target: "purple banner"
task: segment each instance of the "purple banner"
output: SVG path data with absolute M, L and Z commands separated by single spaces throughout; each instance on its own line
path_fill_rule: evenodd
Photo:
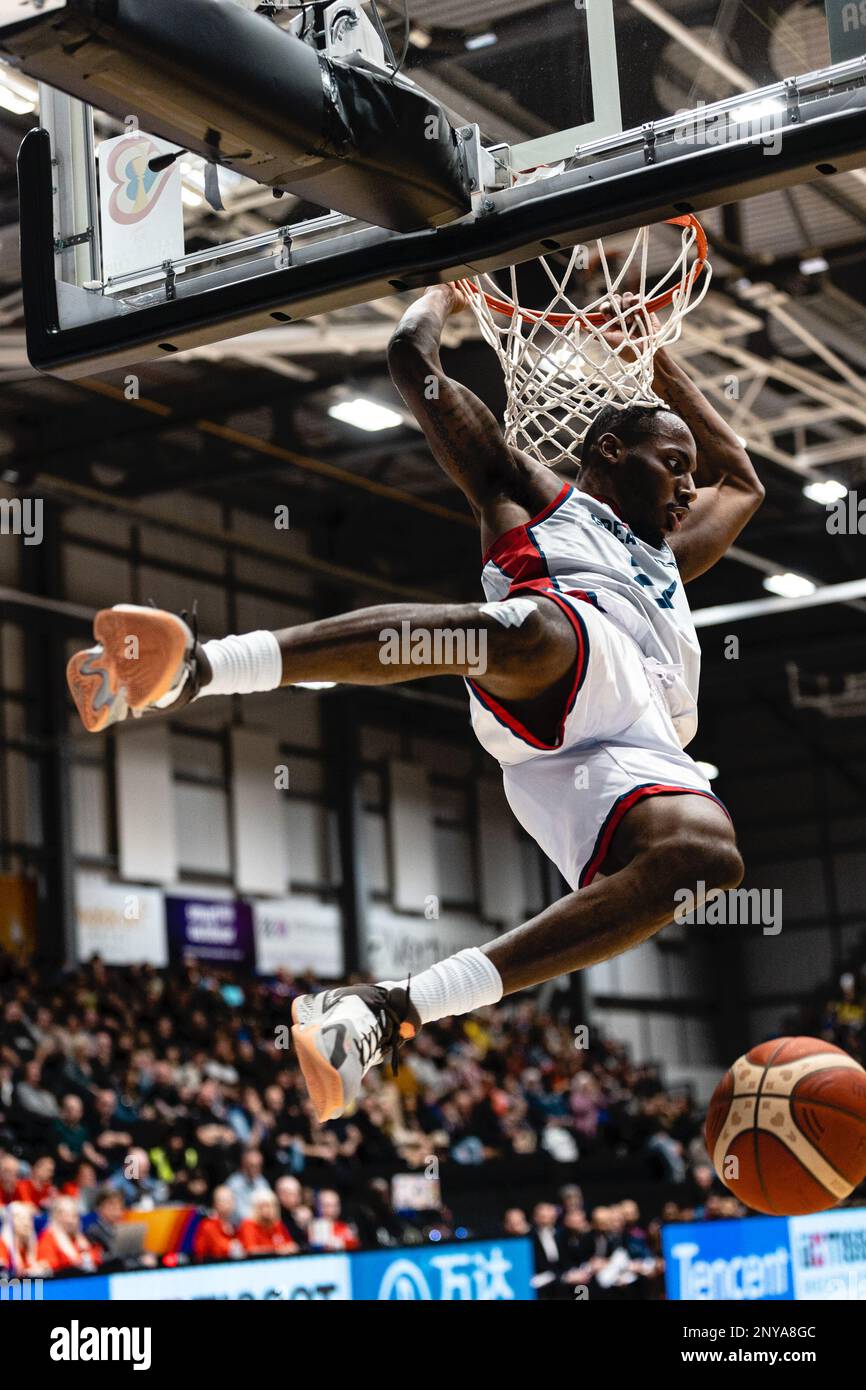
M 249 905 L 229 900 L 191 899 L 167 896 L 165 901 L 170 960 L 178 961 L 190 957 L 213 964 L 233 965 L 249 969 L 254 968 L 254 936 L 252 910 Z

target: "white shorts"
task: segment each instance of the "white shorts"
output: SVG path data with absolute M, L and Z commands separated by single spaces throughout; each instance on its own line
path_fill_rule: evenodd
M 549 583 L 536 582 L 531 589 L 554 600 L 572 621 L 578 645 L 573 682 L 554 741 L 546 743 L 521 724 L 502 703 L 469 679 L 472 725 L 481 744 L 501 763 L 506 796 L 517 819 L 558 868 L 573 890 L 588 885 L 603 868 L 611 841 L 624 816 L 638 802 L 650 796 L 690 793 L 707 797 L 726 809 L 711 791 L 709 781 L 681 745 L 678 728 L 693 728 L 693 701 L 674 671 L 646 659 L 633 639 L 602 614 L 593 595 L 582 599 L 556 591 Z M 530 592 L 529 587 L 515 586 L 510 595 Z

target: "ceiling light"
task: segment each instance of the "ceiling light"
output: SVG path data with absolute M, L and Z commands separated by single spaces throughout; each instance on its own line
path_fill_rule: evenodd
M 719 775 L 719 769 L 716 765 L 706 761 L 701 760 L 697 760 L 697 766 L 709 781 L 715 780 Z
M 313 681 L 311 682 L 298 682 L 294 683 L 296 687 L 314 691 L 320 691 L 335 688 L 337 682 L 321 681 L 322 682 Z
M 369 432 L 374 432 L 399 427 L 403 422 L 400 414 L 374 401 L 361 397 L 350 400 L 338 402 L 327 409 L 329 416 Z
M 834 478 L 806 483 L 803 488 L 804 495 L 811 500 L 821 505 L 829 505 L 846 497 L 848 489 Z
M 776 98 L 767 98 L 762 100 L 746 104 L 731 110 L 729 114 L 732 120 L 738 123 L 745 123 L 760 119 L 766 116 L 785 114 L 785 106 Z
M 35 102 L 13 91 L 5 85 L 0 84 L 0 106 L 14 114 L 25 114 L 32 113 L 35 109 Z
M 770 592 L 784 598 L 796 598 L 808 595 L 816 591 L 815 583 L 801 575 L 790 572 L 771 574 L 764 579 L 763 586 Z
M 821 274 L 829 270 L 829 262 L 822 256 L 818 255 L 813 257 L 803 259 L 799 264 L 799 269 L 802 274 L 807 275 Z
M 468 50 L 475 50 L 487 47 L 496 44 L 498 40 L 496 34 L 491 32 L 486 32 L 481 34 L 472 36 L 465 40 L 465 48 Z
M 182 191 L 182 200 L 185 205 L 191 208 L 197 208 L 202 206 L 204 200 L 199 194 L 183 186 Z
M 428 48 L 432 41 L 431 35 L 419 27 L 413 26 L 410 30 L 409 38 L 411 43 L 418 48 Z

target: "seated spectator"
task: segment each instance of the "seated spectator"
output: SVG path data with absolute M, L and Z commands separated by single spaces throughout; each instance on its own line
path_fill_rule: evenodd
M 56 1165 L 54 1159 L 49 1155 L 41 1155 L 32 1163 L 30 1176 L 20 1179 L 16 1186 L 17 1200 L 26 1203 L 39 1210 L 48 1210 L 57 1194 L 54 1178 Z
M 368 1183 L 366 1196 L 360 1207 L 358 1225 L 359 1242 L 363 1248 L 389 1248 L 420 1243 L 422 1236 L 419 1230 L 394 1210 L 389 1182 L 383 1178 L 375 1178 Z
M 354 1227 L 344 1221 L 341 1212 L 341 1201 L 337 1192 L 325 1188 L 318 1195 L 318 1215 L 313 1220 L 310 1231 L 310 1243 L 315 1250 L 341 1251 L 356 1250 L 360 1248 L 360 1242 Z
M 246 1252 L 238 1234 L 238 1228 L 235 1218 L 235 1199 L 231 1190 L 227 1185 L 221 1185 L 213 1192 L 213 1212 L 201 1220 L 196 1230 L 193 1243 L 193 1251 L 196 1259 L 203 1261 L 223 1260 L 240 1257 Z
M 280 1207 L 280 1217 L 291 1238 L 300 1249 L 304 1247 L 306 1240 L 305 1230 L 298 1221 L 296 1212 L 303 1204 L 303 1191 L 300 1181 L 295 1177 L 286 1175 L 279 1178 L 274 1186 Z
M 558 1209 L 551 1203 L 538 1203 L 533 1210 L 532 1232 L 536 1274 L 532 1282 L 537 1291 L 539 1299 L 550 1299 L 556 1297 L 558 1283 L 563 1261 L 563 1253 L 560 1248 L 559 1235 L 557 1231 Z
M 510 1208 L 504 1213 L 502 1229 L 505 1235 L 512 1237 L 531 1235 L 532 1230 L 525 1212 L 520 1208 Z
M 42 1064 L 37 1060 L 31 1060 L 24 1065 L 22 1076 L 15 1091 L 15 1099 L 18 1106 L 36 1119 L 52 1121 L 59 1116 L 59 1106 L 55 1095 L 42 1084 Z
M 67 1195 L 76 1199 L 80 1210 L 85 1211 L 91 1210 L 93 1202 L 99 1183 L 97 1172 L 93 1164 L 86 1160 L 79 1163 L 76 1167 L 71 1178 L 64 1182 L 61 1187 L 61 1195 Z
M 10 1277 L 42 1277 L 51 1273 L 50 1267 L 39 1259 L 34 1222 L 34 1211 L 28 1203 L 12 1202 L 6 1206 L 4 1213 L 5 1219 L 0 1225 L 0 1270 Z
M 117 1093 L 109 1088 L 97 1093 L 95 1104 L 94 1148 L 105 1159 L 107 1168 L 111 1171 L 117 1168 L 132 1146 L 133 1140 L 131 1133 L 126 1129 L 121 1128 L 116 1116 L 117 1106 Z
M 168 1187 L 166 1183 L 152 1175 L 150 1157 L 144 1149 L 134 1148 L 124 1157 L 123 1170 L 113 1180 L 113 1184 L 121 1193 L 127 1208 L 138 1211 L 151 1210 L 155 1207 L 164 1204 L 168 1199 Z
M 105 1186 L 96 1193 L 94 1204 L 94 1216 L 86 1223 L 85 1236 L 101 1252 L 100 1267 L 106 1270 L 133 1269 L 143 1267 L 155 1267 L 158 1261 L 153 1253 L 142 1250 L 133 1256 L 123 1256 L 118 1251 L 118 1234 L 126 1224 L 123 1197 L 114 1187 Z
M 69 1093 L 63 1097 L 60 1107 L 60 1113 L 53 1126 L 57 1153 L 62 1162 L 70 1168 L 74 1167 L 84 1157 L 99 1170 L 107 1169 L 107 1162 L 92 1146 L 89 1127 L 83 1122 L 84 1108 L 81 1098 L 75 1094 Z
M 21 1167 L 19 1160 L 9 1154 L 0 1156 L 0 1209 L 17 1200 L 19 1178 Z
M 59 1196 L 54 1202 L 49 1223 L 39 1237 L 37 1251 L 39 1260 L 47 1266 L 53 1274 L 69 1271 L 92 1272 L 99 1267 L 101 1251 L 82 1234 L 79 1212 L 75 1202 L 71 1197 Z
M 298 1254 L 298 1248 L 279 1218 L 279 1204 L 274 1192 L 258 1191 L 252 1199 L 250 1216 L 241 1222 L 238 1231 L 238 1237 L 246 1253 L 252 1255 L 274 1254 L 279 1255 Z
M 252 1148 L 244 1150 L 241 1157 L 239 1169 L 228 1178 L 227 1185 L 235 1197 L 237 1216 L 242 1222 L 250 1215 L 254 1198 L 260 1193 L 271 1194 L 271 1186 L 263 1175 L 263 1157 L 258 1149 Z

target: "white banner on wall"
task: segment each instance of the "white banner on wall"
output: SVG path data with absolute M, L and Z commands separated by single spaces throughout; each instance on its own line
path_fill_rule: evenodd
M 283 968 L 295 973 L 309 971 L 323 979 L 337 979 L 343 974 L 343 951 L 339 909 L 335 905 L 302 898 L 281 899 L 254 903 L 254 922 L 256 961 L 259 973 L 268 974 Z
M 76 953 L 79 960 L 85 960 L 97 954 L 108 964 L 117 965 L 148 963 L 162 968 L 168 963 L 164 899 L 160 891 L 134 884 L 113 884 L 87 874 L 77 874 L 76 879 Z
M 465 920 L 452 916 L 444 920 L 404 916 L 383 907 L 374 906 L 369 911 L 365 959 L 365 968 L 377 978 L 401 979 L 410 973 L 415 974 L 442 959 L 464 948 L 483 945 L 492 934 L 472 919 Z

